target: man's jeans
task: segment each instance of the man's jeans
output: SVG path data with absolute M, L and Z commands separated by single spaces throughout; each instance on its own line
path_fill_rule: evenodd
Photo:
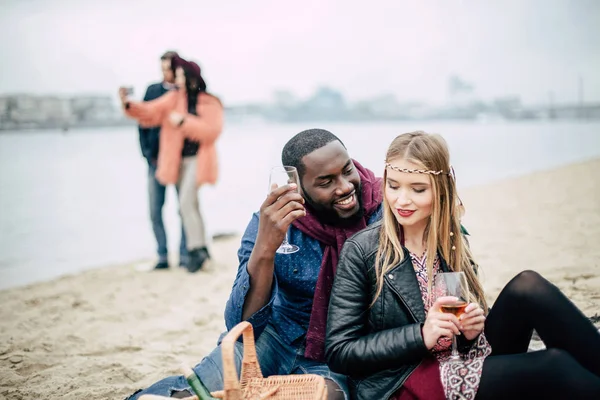
M 345 392 L 345 398 L 349 399 L 346 376 L 331 372 L 326 364 L 307 359 L 303 355 L 304 350 L 303 346 L 288 345 L 283 342 L 272 326 L 268 325 L 256 341 L 256 352 L 263 376 L 298 374 L 316 374 L 333 381 Z M 209 390 L 214 391 L 223 389 L 223 371 L 221 349 L 219 345 L 217 348 L 193 368 L 195 372 Z M 177 391 L 187 390 L 191 392 L 191 388 L 183 376 L 172 376 L 159 381 L 148 388 L 133 395 L 128 399 L 137 400 L 142 394 L 154 394 L 168 397 Z M 237 341 L 235 351 L 235 361 L 238 374 L 240 370 L 243 356 L 243 344 Z
M 148 173 L 148 192 L 150 216 L 153 230 L 157 243 L 157 251 L 160 262 L 166 262 L 168 257 L 167 237 L 163 221 L 162 211 L 165 202 L 166 186 L 162 185 L 156 178 L 156 167 L 150 163 Z M 180 261 L 187 262 L 188 256 L 185 234 L 182 223 L 180 247 Z

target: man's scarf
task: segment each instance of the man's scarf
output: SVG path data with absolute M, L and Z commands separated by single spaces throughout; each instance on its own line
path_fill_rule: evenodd
M 363 213 L 363 217 L 350 227 L 338 227 L 322 224 L 312 212 L 307 208 L 306 216 L 293 222 L 294 226 L 307 235 L 317 240 L 324 245 L 324 252 L 315 290 L 310 320 L 306 338 L 305 357 L 319 361 L 324 361 L 324 348 L 329 300 L 340 252 L 346 240 L 355 233 L 367 227 L 370 216 L 377 210 L 383 199 L 381 178 L 376 178 L 373 172 L 363 167 L 357 161 L 353 160 L 361 180 L 361 190 Z

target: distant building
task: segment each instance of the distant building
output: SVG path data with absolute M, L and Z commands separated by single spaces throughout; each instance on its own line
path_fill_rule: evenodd
M 336 112 L 345 110 L 346 106 L 345 102 L 344 97 L 341 92 L 331 88 L 327 87 L 320 87 L 315 93 L 306 103 L 311 108 L 317 110 L 330 110 Z
M 343 120 L 349 118 L 349 111 L 342 93 L 334 89 L 327 87 L 320 87 L 310 98 L 297 107 L 292 117 L 297 120 Z
M 493 106 L 495 110 L 500 115 L 505 118 L 510 119 L 518 119 L 522 117 L 524 113 L 522 104 L 519 96 L 506 96 L 504 97 L 498 97 L 493 100 Z
M 41 98 L 28 95 L 17 95 L 9 97 L 8 114 L 9 120 L 18 126 L 34 126 L 44 122 L 46 115 L 40 112 L 41 104 Z
M 9 115 L 8 110 L 9 99 L 6 97 L 0 97 L 0 127 L 9 121 Z
M 61 126 L 68 125 L 72 120 L 72 115 L 69 100 L 62 98 L 51 96 L 13 95 L 9 96 L 0 97 L 0 127 L 29 127 L 52 126 Z
M 69 126 L 73 121 L 73 115 L 71 109 L 70 100 L 68 99 L 53 97 L 45 97 L 40 99 L 40 114 L 42 114 L 46 123 L 53 126 Z
M 112 98 L 108 96 L 88 96 L 86 97 L 76 97 L 71 100 L 71 108 L 77 122 L 82 123 L 92 123 L 112 121 L 118 120 L 120 116 L 117 111 Z
M 290 91 L 286 90 L 278 90 L 273 93 L 273 97 L 274 105 L 277 107 L 285 109 L 292 109 L 296 107 L 300 104 L 300 100 Z
M 406 118 L 407 116 L 406 110 L 402 110 L 395 96 L 391 94 L 386 94 L 367 100 L 360 101 L 355 104 L 352 109 L 352 115 L 357 119 L 395 119 Z
M 74 126 L 99 126 L 129 123 L 117 110 L 112 98 L 108 96 L 91 96 L 68 98 L 53 96 L 40 96 L 23 94 L 0 96 L 0 129 L 43 128 L 66 128 Z

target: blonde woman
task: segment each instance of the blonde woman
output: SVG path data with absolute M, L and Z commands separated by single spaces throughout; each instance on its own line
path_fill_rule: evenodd
M 330 301 L 327 328 L 326 357 L 331 370 L 348 375 L 353 385 L 353 396 L 358 399 L 465 399 L 600 398 L 600 335 L 592 324 L 555 286 L 533 271 L 522 272 L 510 281 L 500 294 L 489 314 L 482 287 L 476 274 L 476 265 L 460 228 L 460 207 L 446 143 L 440 136 L 414 132 L 398 136 L 388 148 L 384 173 L 384 214 L 382 222 L 365 229 L 347 241 L 341 253 Z M 430 293 L 434 277 L 439 273 L 464 271 L 471 295 L 470 303 L 461 317 L 441 312 L 441 306 L 457 299 L 448 297 L 435 298 Z M 545 351 L 527 352 L 534 328 L 548 347 Z M 456 334 L 461 357 L 457 363 L 449 360 L 451 339 Z

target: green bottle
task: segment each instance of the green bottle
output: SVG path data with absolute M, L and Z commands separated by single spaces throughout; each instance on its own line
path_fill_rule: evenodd
M 192 390 L 199 400 L 207 400 L 216 399 L 215 397 L 211 396 L 210 392 L 195 373 L 190 367 L 186 365 L 181 365 L 181 371 L 190 386 L 191 386 Z

